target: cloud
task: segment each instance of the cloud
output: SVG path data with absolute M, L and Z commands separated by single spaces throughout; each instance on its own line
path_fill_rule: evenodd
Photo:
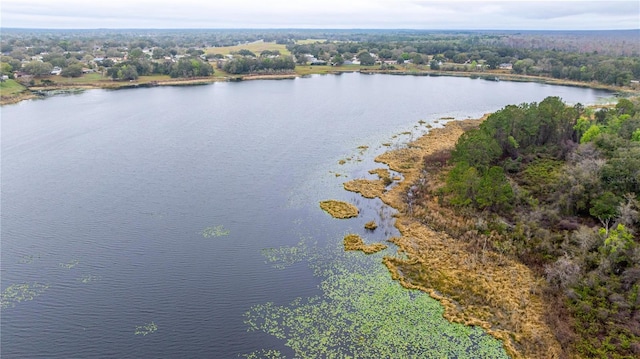
M 342 0 L 304 1 L 276 0 L 266 1 L 244 0 L 220 0 L 213 2 L 194 0 L 169 1 L 161 0 L 115 0 L 96 2 L 73 0 L 3 0 L 2 13 L 2 26 L 15 27 L 95 28 L 99 27 L 154 28 L 235 28 L 242 27 L 275 28 L 297 27 L 310 28 L 409 28 L 442 29 L 597 29 L 618 28 L 638 28 L 640 5 L 637 0 L 625 1 L 428 1 L 420 0 Z

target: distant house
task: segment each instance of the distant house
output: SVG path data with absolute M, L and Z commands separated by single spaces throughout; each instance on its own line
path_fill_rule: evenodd
M 52 71 L 49 73 L 52 75 L 60 75 L 62 71 L 63 70 L 59 67 L 54 67 Z
M 500 69 L 512 70 L 513 66 L 511 63 L 501 63 L 499 66 Z

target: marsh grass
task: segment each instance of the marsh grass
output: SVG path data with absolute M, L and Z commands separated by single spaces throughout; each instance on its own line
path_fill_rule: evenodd
M 357 217 L 359 213 L 359 211 L 357 207 L 349 203 L 341 201 L 333 200 L 328 200 L 320 202 L 320 207 L 325 211 L 335 218 L 342 219 Z
M 377 229 L 378 226 L 374 219 L 373 220 L 366 223 L 365 223 L 364 227 L 365 229 L 373 231 L 373 230 Z
M 387 246 L 381 243 L 365 244 L 363 240 L 359 235 L 355 234 L 348 234 L 343 238 L 344 249 L 347 251 L 361 251 L 366 254 L 371 254 L 376 253 L 383 250 L 387 248 Z
M 384 193 L 386 186 L 385 181 L 381 180 L 356 179 L 344 183 L 343 186 L 345 190 L 353 192 L 360 193 L 363 197 L 372 199 L 373 198 L 379 197 Z
M 405 148 L 389 152 L 377 157 L 376 161 L 384 163 L 404 176 L 404 181 L 380 197 L 383 201 L 400 211 L 395 224 L 403 236 L 391 240 L 407 258 L 386 257 L 384 261 L 394 278 L 407 288 L 416 289 L 426 292 L 442 303 L 445 308 L 444 315 L 449 321 L 484 327 L 492 336 L 502 340 L 508 353 L 515 358 L 554 358 L 560 356 L 561 348 L 544 319 L 546 308 L 540 296 L 540 282 L 526 266 L 489 251 L 479 250 L 478 246 L 470 245 L 479 233 L 464 231 L 455 238 L 430 228 L 435 223 L 423 217 L 433 218 L 435 213 L 441 217 L 441 225 L 455 226 L 460 217 L 452 213 L 438 212 L 438 198 L 410 207 L 407 201 L 408 189 L 418 183 L 423 173 L 424 157 L 440 151 L 453 148 L 459 136 L 467 129 L 477 126 L 483 119 L 448 122 L 442 129 L 434 129 Z M 459 228 L 469 228 L 470 223 L 463 223 Z M 424 211 L 421 206 L 429 205 Z

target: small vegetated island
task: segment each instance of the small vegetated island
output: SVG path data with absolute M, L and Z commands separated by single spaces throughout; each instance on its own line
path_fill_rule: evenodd
M 445 316 L 451 320 L 481 326 L 503 341 L 508 352 L 515 357 L 539 358 L 558 357 L 609 358 L 637 358 L 640 350 L 640 98 L 620 99 L 616 105 L 597 109 L 566 105 L 558 97 L 549 97 L 540 102 L 508 106 L 479 121 L 451 122 L 443 129 L 434 130 L 405 149 L 381 155 L 377 160 L 402 173 L 407 180 L 380 198 L 402 211 L 396 224 L 403 236 L 393 240 L 406 255 L 406 259 L 387 257 L 384 262 L 405 287 L 426 290 L 445 305 Z

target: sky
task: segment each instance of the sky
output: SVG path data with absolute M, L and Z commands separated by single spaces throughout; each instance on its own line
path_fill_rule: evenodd
M 162 29 L 181 28 L 253 28 L 420 29 L 511 30 L 585 30 L 640 29 L 640 0 L 596 1 L 557 1 L 552 0 L 524 1 L 509 0 L 493 1 L 468 0 L 464 1 L 399 0 L 161 0 L 3 0 L 0 4 L 0 26 L 8 28 L 43 28 L 66 29 L 123 28 L 158 28 Z

